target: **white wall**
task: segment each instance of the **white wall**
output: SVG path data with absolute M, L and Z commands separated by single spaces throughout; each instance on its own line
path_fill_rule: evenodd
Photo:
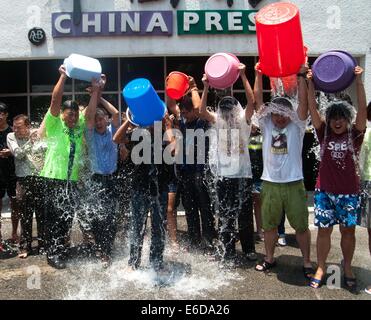
M 51 33 L 51 16 L 52 12 L 72 11 L 72 0 L 36 0 L 32 1 L 22 0 L 12 1 L 0 0 L 1 23 L 0 34 L 0 60 L 8 59 L 63 58 L 74 52 L 94 56 L 128 56 L 165 55 L 206 55 L 221 51 L 229 51 L 238 54 L 257 55 L 256 35 L 222 35 L 176 36 L 176 11 L 171 6 L 169 0 L 139 4 L 137 0 L 132 3 L 128 0 L 81 0 L 83 11 L 165 10 L 174 10 L 174 35 L 170 37 L 116 37 L 76 38 L 61 38 L 53 39 Z M 365 68 L 365 80 L 368 99 L 371 99 L 371 4 L 370 0 L 359 0 L 355 1 L 345 0 L 293 0 L 300 10 L 304 40 L 309 49 L 309 55 L 316 55 L 331 49 L 342 49 L 362 58 L 361 62 Z M 228 9 L 225 0 L 210 0 L 206 1 L 188 0 L 182 0 L 178 6 L 177 10 Z M 33 46 L 27 39 L 28 30 L 34 26 L 42 27 L 47 32 L 47 42 L 40 47 Z M 247 0 L 235 0 L 232 9 L 252 9 L 249 5 Z M 264 0 L 259 4 L 258 9 L 269 3 L 278 1 Z

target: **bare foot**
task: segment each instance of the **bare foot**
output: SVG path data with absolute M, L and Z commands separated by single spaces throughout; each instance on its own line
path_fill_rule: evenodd
M 22 259 L 26 259 L 28 257 L 29 253 L 27 250 L 23 250 L 18 254 L 18 258 Z

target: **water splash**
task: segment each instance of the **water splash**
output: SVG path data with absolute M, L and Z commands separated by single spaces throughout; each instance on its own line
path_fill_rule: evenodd
M 167 271 L 160 274 L 151 269 L 145 267 L 134 271 L 130 270 L 127 265 L 127 256 L 124 254 L 118 256 L 110 268 L 105 270 L 98 264 L 93 262 L 75 261 L 70 268 L 72 274 L 66 279 L 65 284 L 67 292 L 62 298 L 67 300 L 74 299 L 138 299 L 142 300 L 149 299 L 197 299 L 209 297 L 210 293 L 216 292 L 225 286 L 230 286 L 232 281 L 241 281 L 242 277 L 235 271 L 225 270 L 220 269 L 219 263 L 215 261 L 210 261 L 210 256 L 194 253 L 184 252 L 175 256 L 168 250 L 165 252 L 167 264 Z M 149 243 L 146 241 L 143 254 L 143 260 L 148 259 L 149 249 Z

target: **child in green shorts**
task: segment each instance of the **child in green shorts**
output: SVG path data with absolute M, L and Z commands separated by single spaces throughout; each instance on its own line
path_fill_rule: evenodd
M 263 105 L 262 94 L 262 75 L 257 64 L 254 91 L 256 103 L 259 108 L 258 113 L 259 124 L 263 137 L 263 159 L 264 165 L 262 177 L 261 207 L 266 255 L 263 261 L 255 266 L 256 271 L 267 271 L 275 266 L 274 251 L 278 236 L 277 231 L 284 211 L 287 216 L 288 220 L 296 232 L 296 237 L 304 259 L 303 268 L 304 277 L 309 278 L 314 272 L 310 259 L 310 232 L 308 228 L 308 212 L 303 181 L 302 158 L 302 148 L 308 114 L 306 76 L 306 66 L 302 66 L 298 78 L 298 106 L 295 112 L 292 100 L 282 97 L 273 98 L 267 105 Z

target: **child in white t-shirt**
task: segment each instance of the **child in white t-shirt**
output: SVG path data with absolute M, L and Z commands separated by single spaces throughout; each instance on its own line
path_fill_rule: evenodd
M 210 167 L 216 181 L 217 200 L 216 211 L 219 215 L 219 238 L 223 248 L 222 253 L 223 262 L 234 265 L 236 255 L 235 247 L 236 233 L 236 225 L 238 219 L 239 238 L 244 254 L 248 260 L 257 260 L 253 236 L 252 195 L 252 174 L 248 146 L 251 129 L 251 124 L 250 120 L 254 111 L 254 98 L 252 89 L 245 74 L 246 67 L 243 63 L 239 65 L 240 74 L 245 90 L 247 105 L 245 111 L 235 97 L 229 96 L 223 97 L 218 104 L 216 112 L 208 111 L 206 107 L 209 85 L 206 75 L 202 79 L 204 86 L 201 102 L 200 117 L 211 123 L 215 134 L 210 145 L 209 158 Z
M 266 255 L 263 261 L 255 266 L 257 271 L 265 271 L 273 268 L 276 264 L 274 257 L 274 251 L 278 236 L 277 231 L 284 211 L 287 216 L 288 220 L 296 232 L 296 237 L 304 259 L 303 271 L 305 278 L 310 278 L 314 271 L 310 259 L 310 232 L 308 228 L 308 212 L 303 181 L 302 158 L 302 149 L 308 113 L 307 101 L 306 66 L 302 66 L 298 78 L 298 107 L 295 111 L 292 100 L 282 97 L 277 97 L 271 100 L 267 105 L 263 105 L 262 94 L 262 75 L 257 64 L 254 93 L 258 111 L 259 126 L 263 135 L 263 157 L 264 167 L 262 177 L 261 207 Z

